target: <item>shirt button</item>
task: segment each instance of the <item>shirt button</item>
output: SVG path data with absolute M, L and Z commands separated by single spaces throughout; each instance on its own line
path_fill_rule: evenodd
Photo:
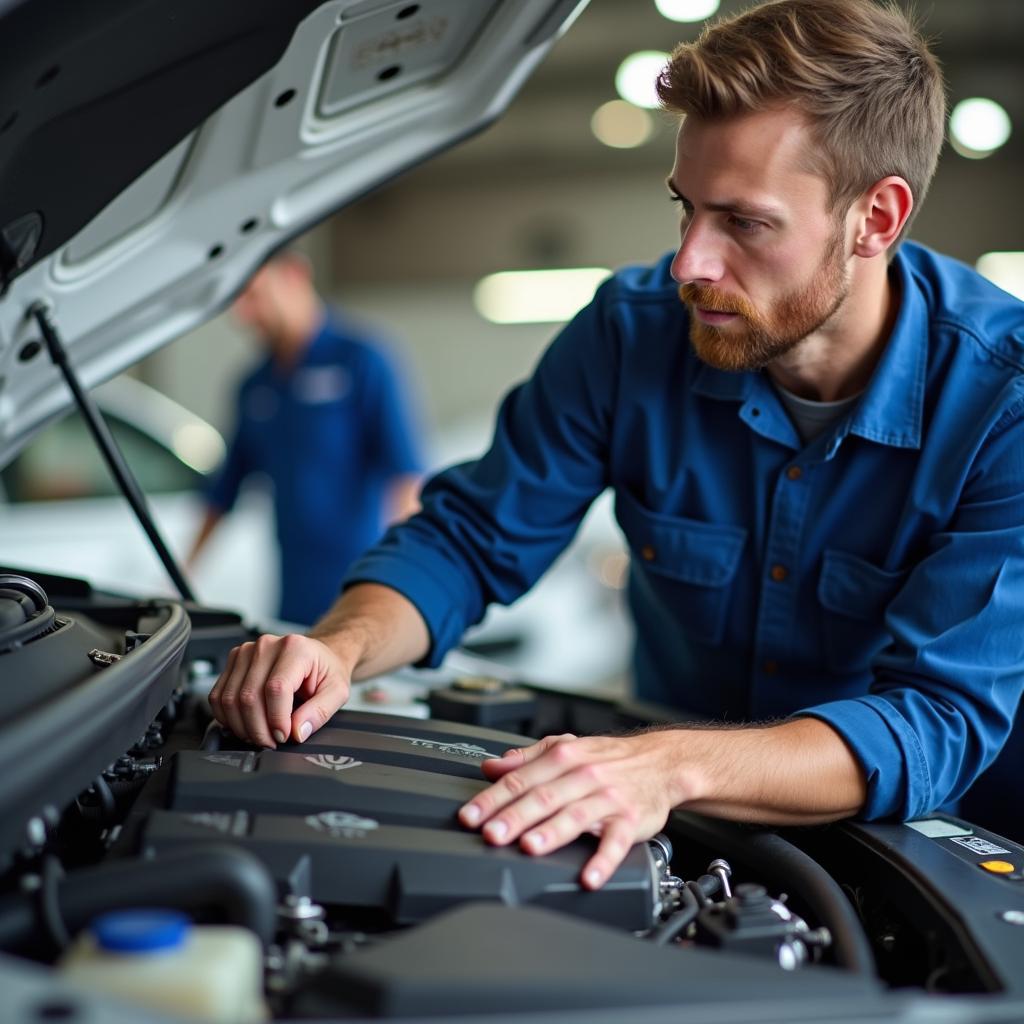
M 790 466 L 786 472 L 786 475 L 789 480 L 794 481 L 800 479 L 803 473 L 801 467 L 797 466 Z
M 649 544 L 643 546 L 640 553 L 643 560 L 650 562 L 654 560 L 656 556 L 655 549 Z
M 778 672 L 779 667 L 777 661 L 770 659 L 764 662 L 762 667 L 765 674 L 774 675 Z
M 770 575 L 773 580 L 777 582 L 781 582 L 786 580 L 788 576 L 788 570 L 784 566 L 776 564 L 770 569 Z

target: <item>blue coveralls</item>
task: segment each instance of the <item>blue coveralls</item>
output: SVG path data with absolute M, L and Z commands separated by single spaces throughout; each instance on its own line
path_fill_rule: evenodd
M 277 535 L 280 548 L 280 618 L 307 625 L 321 615 L 337 597 L 342 577 L 353 560 L 381 536 L 388 485 L 398 476 L 422 471 L 411 407 L 394 367 L 380 349 L 354 335 L 334 316 L 326 320 L 295 366 L 283 374 L 270 358 L 263 362 L 239 385 L 237 425 L 224 462 L 207 493 L 210 506 L 226 512 L 233 506 L 243 480 L 252 473 L 265 473 L 273 485 Z
M 429 626 L 432 643 L 427 662 L 435 665 L 492 601 L 510 603 L 533 583 L 571 539 L 590 502 L 608 486 L 633 558 L 628 597 L 636 624 L 635 674 L 638 695 L 704 717 L 737 721 L 806 714 L 827 721 L 844 737 L 868 775 L 867 818 L 916 816 L 958 799 L 993 759 L 1008 735 L 1024 684 L 1024 305 L 961 263 L 905 242 L 889 269 L 900 296 L 898 319 L 867 391 L 838 423 L 804 446 L 766 374 L 722 372 L 698 361 L 689 343 L 687 314 L 669 272 L 670 260 L 617 273 L 551 345 L 532 377 L 505 397 L 491 448 L 480 460 L 442 472 L 424 490 L 424 512 L 389 534 L 353 567 L 346 582 L 375 581 L 394 587 L 414 602 Z

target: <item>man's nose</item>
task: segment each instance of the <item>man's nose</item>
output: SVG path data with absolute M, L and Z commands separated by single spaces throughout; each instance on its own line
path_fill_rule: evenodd
M 722 259 L 714 243 L 713 233 L 703 225 L 691 222 L 684 231 L 680 245 L 671 265 L 671 275 L 678 284 L 696 283 L 701 284 L 716 283 L 723 277 L 724 267 Z

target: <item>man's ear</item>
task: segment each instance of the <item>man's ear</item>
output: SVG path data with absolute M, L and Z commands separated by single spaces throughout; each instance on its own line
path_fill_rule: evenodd
M 913 193 L 907 181 L 901 177 L 893 175 L 880 180 L 870 187 L 852 207 L 851 215 L 854 219 L 854 234 L 853 253 L 863 258 L 870 258 L 884 253 L 895 243 L 908 219 L 914 206 Z

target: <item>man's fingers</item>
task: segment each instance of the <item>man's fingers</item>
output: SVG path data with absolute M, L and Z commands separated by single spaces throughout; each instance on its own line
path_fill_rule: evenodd
M 535 761 L 544 754 L 551 750 L 552 746 L 570 739 L 575 739 L 571 732 L 565 732 L 558 736 L 547 736 L 528 746 L 516 746 L 511 750 L 506 752 L 499 758 L 489 758 L 482 764 L 483 772 L 489 779 L 496 780 L 531 761 Z
M 295 710 L 290 719 L 290 727 L 291 737 L 297 742 L 304 742 L 312 733 L 321 728 L 342 705 L 347 698 L 350 689 L 349 682 L 342 678 L 329 678 L 322 682 L 312 697 Z
M 227 724 L 221 717 L 220 697 L 223 691 L 225 682 L 231 675 L 239 655 L 239 646 L 230 650 L 225 661 L 225 666 L 215 682 L 208 695 L 208 700 L 214 717 L 222 726 Z
M 238 692 L 247 673 L 255 652 L 255 644 L 249 641 L 232 651 L 234 657 L 229 657 L 228 665 L 211 691 L 210 698 L 211 706 L 218 721 L 237 736 L 245 738 L 244 725 L 238 702 Z
M 239 737 L 253 743 L 273 747 L 291 737 L 301 742 L 328 720 L 349 695 L 349 681 L 346 670 L 320 641 L 297 635 L 281 637 L 267 634 L 230 651 L 223 673 L 210 691 L 210 704 L 215 718 Z M 307 699 L 293 712 L 295 696 L 299 691 Z
M 537 759 L 557 744 L 576 739 L 575 735 L 567 734 L 546 737 L 536 743 L 524 748 L 514 748 L 504 752 L 501 758 L 493 758 L 485 760 L 482 764 L 483 772 L 488 779 L 496 781 L 511 771 L 520 768 L 525 764 Z
M 547 823 L 542 830 L 534 829 L 535 837 L 531 842 L 537 844 L 541 835 L 548 839 L 556 839 L 556 831 L 548 831 L 548 825 L 558 819 L 557 842 L 549 842 L 544 848 L 548 850 L 558 848 L 577 836 L 590 825 L 617 809 L 604 795 L 599 799 L 595 799 L 596 774 L 593 768 L 586 766 L 549 781 L 537 784 L 528 789 L 521 798 L 505 806 L 484 825 L 483 834 L 491 842 L 502 845 L 518 838 L 528 829 L 541 823 Z M 536 847 L 529 852 L 540 852 L 540 846 Z
M 507 805 L 517 800 L 533 787 L 550 781 L 574 767 L 579 761 L 571 743 L 563 742 L 563 737 L 549 737 L 530 747 L 518 752 L 526 762 L 505 773 L 490 787 L 460 809 L 459 818 L 463 825 L 472 828 L 482 824 Z M 490 837 L 496 842 L 502 841 L 496 833 Z
M 584 886 L 589 889 L 598 889 L 607 881 L 622 862 L 636 840 L 635 823 L 619 815 L 606 819 L 597 852 L 586 864 L 581 875 Z
M 310 680 L 312 690 L 324 672 L 324 667 L 318 664 L 306 638 L 296 635 L 289 635 L 280 639 L 275 648 L 275 657 L 267 672 L 262 691 L 268 730 L 277 743 L 287 742 L 293 732 L 292 724 L 294 696 Z
M 238 692 L 238 703 L 244 727 L 243 736 L 252 743 L 267 747 L 277 746 L 267 716 L 266 688 L 271 678 L 275 678 L 275 685 L 283 690 L 291 681 L 277 673 L 281 649 L 288 639 L 267 634 L 259 637 L 255 643 L 254 655 L 245 678 L 241 682 Z
M 607 791 L 601 790 L 566 804 L 561 810 L 525 831 L 520 841 L 522 849 L 531 854 L 542 854 L 561 848 L 581 835 L 594 829 L 594 823 L 601 821 L 619 809 Z

